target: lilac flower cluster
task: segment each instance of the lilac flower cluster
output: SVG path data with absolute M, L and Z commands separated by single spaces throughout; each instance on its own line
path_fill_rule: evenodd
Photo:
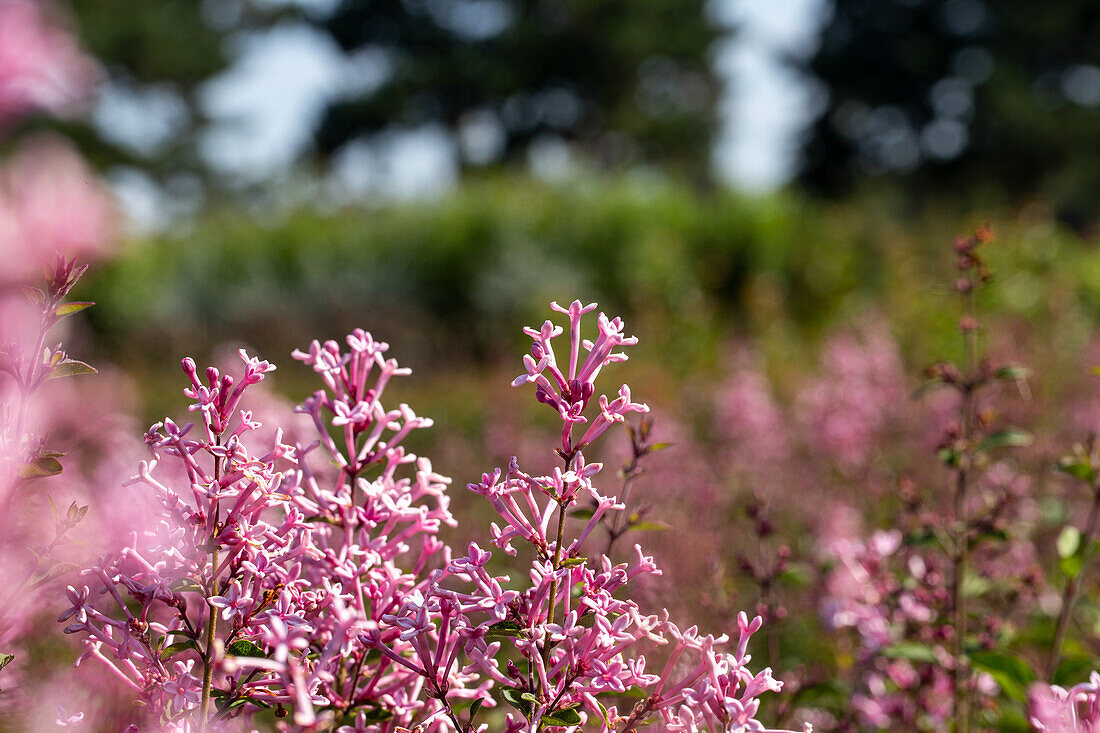
M 140 697 L 154 721 L 168 730 L 191 730 L 195 707 L 201 709 L 201 728 L 213 694 L 221 696 L 223 713 L 233 700 L 250 699 L 255 705 L 276 705 L 300 700 L 290 694 L 306 687 L 270 686 L 279 673 L 272 669 L 258 678 L 222 669 L 227 656 L 246 655 L 261 648 L 273 648 L 272 660 L 280 659 L 280 650 L 293 642 L 287 620 L 317 601 L 300 579 L 303 561 L 317 557 L 302 513 L 291 502 L 293 487 L 283 488 L 284 474 L 276 464 L 295 462 L 296 452 L 277 438 L 264 454 L 253 453 L 247 446 L 248 434 L 260 427 L 246 410 L 237 410 L 247 387 L 258 383 L 275 367 L 240 351 L 246 368 L 239 382 L 211 367 L 201 377 L 192 359 L 182 361 L 190 385 L 183 393 L 194 401 L 189 409 L 201 415 L 201 426 L 179 425 L 169 418 L 151 427 L 144 437 L 152 459 L 142 462 L 131 484 L 144 486 L 157 501 L 156 513 L 148 526 L 133 530 L 127 547 L 104 557 L 81 573 L 91 584 L 67 590 L 71 607 L 59 616 L 67 634 L 81 634 L 84 651 L 77 664 L 94 658 Z M 219 619 L 224 622 L 224 636 L 217 635 Z
M 740 614 L 735 642 L 674 624 L 665 612 L 646 615 L 625 591 L 634 579 L 661 573 L 637 545 L 632 563 L 587 556 L 585 543 L 604 517 L 625 507 L 594 486 L 602 464 L 586 462 L 582 451 L 628 412 L 646 412 L 623 385 L 616 400 L 598 397 L 599 413 L 586 415 L 600 370 L 627 357 L 616 349 L 636 342 L 622 334 L 622 321 L 599 315 L 596 340 L 581 340 L 581 317 L 595 308 L 575 302 L 568 308 L 553 307 L 570 316 L 570 364 L 559 367 L 550 341 L 564 331 L 547 321 L 540 330 L 526 329 L 535 342 L 518 383 L 536 382 L 538 399 L 562 416 L 561 467 L 542 477 L 522 471 L 516 458 L 467 487 L 488 500 L 503 522 L 492 526 L 491 545 L 511 556 L 530 548 L 526 574 L 518 583 L 497 571 L 492 552 L 472 543 L 460 557 L 436 537 L 443 525 L 454 525 L 445 492 L 449 481 L 401 445 L 411 431 L 432 425 L 405 405 L 388 411 L 380 401 L 390 378 L 410 373 L 385 356 L 388 346 L 360 330 L 348 336 L 346 352 L 330 340 L 293 355 L 317 371 L 325 386 L 297 408 L 312 420 L 317 439 L 308 445 L 284 445 L 280 430 L 262 455 L 245 446 L 260 425 L 241 406 L 243 392 L 275 367 L 241 353 L 246 369 L 239 383 L 211 368 L 201 378 L 192 360 L 183 360 L 192 407 L 201 417 L 201 428 L 165 420 L 146 433 L 152 460 L 143 462 L 133 483 L 148 488 L 160 503 L 155 523 L 133 535 L 128 546 L 84 571 L 91 584 L 69 589 L 66 632 L 83 634 L 84 659 L 96 659 L 133 690 L 151 713 L 143 723 L 167 730 L 205 730 L 229 726 L 273 707 L 281 729 L 392 733 L 403 731 L 471 733 L 494 730 L 635 731 L 650 725 L 669 731 L 763 731 L 756 718 L 761 694 L 781 687 L 768 670 L 749 672 L 748 643 L 763 621 Z M 565 538 L 566 514 L 580 501 L 595 506 L 577 535 Z M 574 425 L 587 425 L 576 439 Z

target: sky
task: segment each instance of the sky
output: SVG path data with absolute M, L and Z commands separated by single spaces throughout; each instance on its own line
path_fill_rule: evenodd
M 327 102 L 349 87 L 367 89 L 382 82 L 387 72 L 384 59 L 372 53 L 345 55 L 326 34 L 298 22 L 242 36 L 233 50 L 235 61 L 229 70 L 200 88 L 200 103 L 213 122 L 201 141 L 201 153 L 217 169 L 246 181 L 278 180 L 309 140 L 311 129 Z M 813 52 L 828 0 L 712 0 L 708 12 L 718 25 L 740 29 L 736 40 L 721 42 L 715 50 L 715 68 L 725 87 L 719 107 L 723 122 L 712 158 L 719 179 L 741 189 L 756 192 L 772 190 L 788 181 L 796 169 L 799 137 L 822 102 L 820 90 L 779 61 L 782 55 L 808 56 Z M 367 144 L 349 144 L 335 162 L 330 194 L 338 198 L 360 198 L 382 192 L 394 197 L 431 197 L 445 192 L 457 180 L 457 155 L 452 138 L 441 129 L 426 128 Z M 183 122 L 183 111 L 168 92 L 151 86 L 139 90 L 112 85 L 105 90 L 94 114 L 99 129 L 139 152 L 146 152 L 169 140 Z M 169 197 L 178 206 L 186 206 L 186 180 L 178 184 L 184 191 L 156 192 L 136 171 L 117 171 L 110 179 L 135 223 L 147 222 Z M 569 169 L 568 151 L 548 145 L 532 152 L 531 166 L 537 175 L 558 176 Z M 336 0 L 264 0 L 270 4 L 292 2 L 324 12 Z M 214 22 L 225 3 L 206 0 Z

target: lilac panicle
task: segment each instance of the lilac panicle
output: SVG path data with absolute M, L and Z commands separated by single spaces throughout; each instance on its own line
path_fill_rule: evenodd
M 143 722 L 182 729 L 200 723 L 198 709 L 215 692 L 223 696 L 247 694 L 255 704 L 278 705 L 302 700 L 317 701 L 318 680 L 295 674 L 294 663 L 243 679 L 238 667 L 225 666 L 230 650 L 273 647 L 279 628 L 302 623 L 306 610 L 316 605 L 316 593 L 301 575 L 302 563 L 318 555 L 301 512 L 291 501 L 295 486 L 284 482 L 286 468 L 297 460 L 295 449 L 282 443 L 277 430 L 274 443 L 260 454 L 248 448 L 249 434 L 261 426 L 238 408 L 243 392 L 275 368 L 240 351 L 245 367 L 239 381 L 210 367 L 201 380 L 193 360 L 185 358 L 182 367 L 191 384 L 185 391 L 203 426 L 179 425 L 168 417 L 145 433 L 150 459 L 142 462 L 129 485 L 146 489 L 159 506 L 150 524 L 131 533 L 130 542 L 83 571 L 86 584 L 68 589 L 70 606 L 59 618 L 68 634 L 80 634 L 84 651 L 76 664 L 91 660 L 101 664 L 145 703 L 148 713 Z M 221 622 L 221 633 L 208 642 L 201 631 Z M 219 713 L 214 720 L 232 717 Z
M 649 412 L 648 405 L 630 402 L 629 388 L 623 384 L 617 399 L 609 402 L 604 395 L 599 398 L 600 411 L 578 443 L 573 442 L 573 425 L 588 423 L 588 418 L 583 414 L 595 392 L 594 381 L 602 369 L 609 364 L 628 360 L 627 355 L 614 349 L 637 344 L 637 337 L 623 335 L 623 321 L 619 318 L 609 319 L 601 312 L 597 316 L 598 335 L 595 342 L 581 339 L 581 321 L 583 315 L 596 309 L 595 303 L 584 306 L 576 299 L 567 309 L 551 302 L 552 309 L 570 316 L 570 344 L 568 371 L 563 373 L 557 361 L 551 341 L 565 331 L 547 319 L 540 329 L 525 327 L 523 332 L 533 339 L 531 353 L 523 357 L 525 372 L 513 380 L 513 387 L 528 383 L 536 383 L 536 399 L 556 409 L 563 420 L 561 452 L 571 456 L 595 440 L 615 422 L 622 422 L 628 412 Z M 588 353 L 583 363 L 577 366 L 582 345 Z
M 603 465 L 587 462 L 581 451 L 630 411 L 645 412 L 623 384 L 615 401 L 600 396 L 599 410 L 577 443 L 570 432 L 595 394 L 594 380 L 606 365 L 626 359 L 614 349 L 637 342 L 622 336 L 622 322 L 600 315 L 597 340 L 582 342 L 580 317 L 595 308 L 575 302 L 568 309 L 571 341 L 568 365 L 557 366 L 549 339 L 564 331 L 548 323 L 537 333 L 525 380 L 538 383 L 537 399 L 553 404 L 563 419 L 562 466 L 543 476 L 525 472 L 516 459 L 467 486 L 490 502 L 503 521 L 492 526 L 490 545 L 512 555 L 531 550 L 514 576 L 497 572 L 491 551 L 474 542 L 460 555 L 437 538 L 443 525 L 454 525 L 445 491 L 450 481 L 402 445 L 410 432 L 433 424 L 404 404 L 389 410 L 381 401 L 390 378 L 410 373 L 385 356 L 388 345 L 357 329 L 340 344 L 315 342 L 293 356 L 317 372 L 324 386 L 295 409 L 312 424 L 314 441 L 284 445 L 281 430 L 264 453 L 247 446 L 260 424 L 243 408 L 245 393 L 275 367 L 242 353 L 245 370 L 239 379 L 184 359 L 191 410 L 201 416 L 201 427 L 163 420 L 145 435 L 152 457 L 133 480 L 156 496 L 162 509 L 149 528 L 134 532 L 129 545 L 84 571 L 87 584 L 69 588 L 66 632 L 83 635 L 83 660 L 94 659 L 135 692 L 150 713 L 145 721 L 168 730 L 220 729 L 242 723 L 262 707 L 275 708 L 281 730 L 336 730 L 342 733 L 489 733 L 473 711 L 508 705 L 502 730 L 520 733 L 625 732 L 649 727 L 672 731 L 764 731 L 756 718 L 761 694 L 782 688 L 768 669 L 750 673 L 749 640 L 763 622 L 740 614 L 736 639 L 703 635 L 694 626 L 683 631 L 664 613 L 645 613 L 627 592 L 636 578 L 662 574 L 638 544 L 629 563 L 587 553 L 587 539 L 606 513 L 626 507 L 595 487 Z M 595 507 L 578 533 L 564 533 L 564 510 L 581 500 Z M 644 696 L 635 702 L 622 695 L 640 688 Z M 207 699 L 217 702 L 203 719 Z

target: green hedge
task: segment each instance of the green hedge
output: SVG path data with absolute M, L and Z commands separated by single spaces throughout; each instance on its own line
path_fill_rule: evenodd
M 953 300 L 945 295 L 952 276 L 950 246 L 953 236 L 982 221 L 990 220 L 1000 235 L 992 257 L 1003 286 L 991 290 L 992 305 L 1009 314 L 1071 328 L 1076 342 L 1100 313 L 1100 252 L 1038 213 L 979 212 L 971 221 L 928 213 L 903 223 L 881 199 L 829 205 L 787 194 L 752 199 L 727 192 L 700 194 L 685 187 L 632 178 L 550 186 L 522 178 L 473 180 L 438 202 L 351 208 L 325 213 L 307 209 L 266 215 L 223 209 L 207 214 L 185 231 L 128 242 L 115 262 L 94 269 L 83 294 L 100 304 L 88 313 L 106 357 L 138 365 L 211 349 L 225 341 L 244 341 L 274 357 L 315 337 L 335 337 L 358 324 L 395 344 L 404 360 L 430 371 L 485 363 L 520 342 L 517 325 L 542 320 L 548 300 L 589 299 L 632 318 L 631 330 L 648 335 L 648 348 L 667 366 L 688 371 L 712 364 L 719 345 L 731 332 L 760 336 L 781 355 L 794 356 L 828 327 L 871 309 L 888 316 L 913 359 L 934 359 L 953 346 Z

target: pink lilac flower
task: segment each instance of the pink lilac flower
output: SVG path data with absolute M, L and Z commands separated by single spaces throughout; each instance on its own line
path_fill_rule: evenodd
M 1037 683 L 1030 688 L 1029 720 L 1036 730 L 1052 733 L 1097 733 L 1100 729 L 1100 674 L 1094 671 L 1090 675 L 1089 680 L 1067 689 L 1059 686 Z
M 620 389 L 618 398 L 610 402 L 602 394 L 599 399 L 600 411 L 578 442 L 573 443 L 573 425 L 588 423 L 588 418 L 583 414 L 595 392 L 594 381 L 602 369 L 609 364 L 628 360 L 626 354 L 614 350 L 621 347 L 635 345 L 638 338 L 623 336 L 623 322 L 619 318 L 609 319 L 601 312 L 597 316 L 598 336 L 595 343 L 581 337 L 581 320 L 583 315 L 596 309 L 596 304 L 583 305 L 577 299 L 567 309 L 551 302 L 552 309 L 570 316 L 570 336 L 568 370 L 559 364 L 551 342 L 564 331 L 547 319 L 540 329 L 524 328 L 524 332 L 533 339 L 531 353 L 523 357 L 525 372 L 513 380 L 513 387 L 528 383 L 536 383 L 536 399 L 556 409 L 563 421 L 561 451 L 572 454 L 594 441 L 615 422 L 622 422 L 627 412 L 648 412 L 648 406 L 631 402 L 629 388 L 624 384 Z M 582 345 L 589 352 L 582 363 L 578 363 Z

